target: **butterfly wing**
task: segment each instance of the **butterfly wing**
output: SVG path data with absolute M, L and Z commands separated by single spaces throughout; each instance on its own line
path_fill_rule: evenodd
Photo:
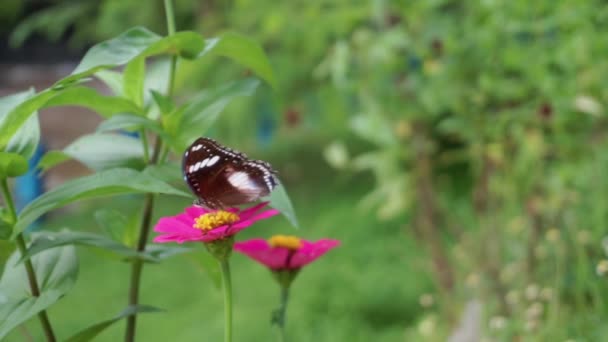
M 270 193 L 277 183 L 274 177 L 275 172 L 269 164 L 263 161 L 249 160 L 244 154 L 223 146 L 210 138 L 199 138 L 187 149 L 184 155 L 182 167 L 186 181 L 201 204 L 213 209 L 243 204 L 254 201 Z

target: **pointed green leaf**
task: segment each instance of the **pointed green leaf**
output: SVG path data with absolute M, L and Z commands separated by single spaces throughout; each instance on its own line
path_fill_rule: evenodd
M 18 263 L 20 256 L 19 251 L 15 251 L 7 262 L 0 280 L 0 340 L 4 337 L 14 328 L 31 318 L 39 312 L 48 308 L 68 292 L 75 282 L 78 271 L 78 264 L 74 247 L 68 246 L 45 251 L 32 258 L 33 265 L 40 290 L 40 297 L 33 297 L 30 292 L 30 288 L 24 266 Z
M 219 265 L 217 261 L 208 251 L 204 250 L 198 250 L 185 256 L 195 264 L 200 271 L 208 275 L 216 289 L 220 289 L 221 283 L 221 271 Z
M 10 177 L 16 177 L 26 173 L 28 170 L 28 163 L 26 159 L 22 156 L 18 154 L 14 153 L 4 152 L 0 152 L 0 179 L 4 179 Z
M 66 342 L 85 342 L 90 341 L 93 339 L 104 330 L 124 318 L 141 313 L 161 312 L 164 310 L 155 307 L 143 305 L 138 305 L 136 306 L 129 306 L 115 317 L 95 324 L 80 331 L 66 340 Z
M 138 255 L 137 251 L 102 235 L 90 233 L 65 230 L 60 232 L 46 232 L 38 233 L 37 237 L 28 248 L 26 254 L 22 256 L 18 261 L 21 262 L 47 250 L 68 245 L 79 245 L 95 247 L 110 251 L 125 257 L 134 257 Z
M 128 258 L 139 258 L 148 262 L 157 262 L 175 255 L 191 251 L 191 248 L 179 246 L 161 245 L 149 244 L 144 252 L 140 252 L 112 239 L 102 235 L 92 233 L 64 230 L 60 232 L 46 232 L 38 233 L 35 241 L 28 248 L 26 254 L 19 259 L 19 263 L 47 250 L 69 245 L 79 245 L 99 248 L 113 253 L 121 257 Z
M 108 117 L 116 113 L 139 113 L 139 108 L 129 100 L 123 98 L 104 96 L 93 89 L 80 86 L 75 86 L 71 88 L 50 89 L 40 92 L 28 98 L 13 108 L 7 113 L 0 116 L 0 150 L 5 148 L 19 129 L 20 129 L 38 109 L 56 106 L 70 105 L 83 106 L 92 109 L 101 115 Z
M 163 129 L 159 123 L 146 117 L 132 114 L 118 114 L 102 122 L 97 129 L 98 132 L 104 132 L 118 130 L 136 131 L 142 128 L 145 128 L 162 136 L 167 137 Z
M 175 106 L 171 99 L 155 90 L 151 90 L 152 97 L 154 101 L 159 108 L 161 114 L 166 115 L 170 113 L 174 110 Z
M 141 56 L 130 61 L 126 66 L 123 73 L 123 84 L 124 96 L 134 102 L 139 108 L 143 107 L 143 96 L 145 76 L 145 58 Z
M 124 93 L 123 90 L 123 74 L 119 72 L 111 70 L 101 70 L 95 73 L 95 77 L 102 81 L 112 92 L 116 96 L 122 97 Z
M 144 193 L 149 192 L 180 196 L 190 198 L 191 194 L 175 189 L 166 183 L 142 173 L 131 169 L 110 169 L 88 176 L 69 181 L 47 192 L 28 204 L 20 213 L 18 222 L 13 233 L 13 237 L 35 220 L 42 215 L 50 211 L 78 200 L 81 200 L 118 194 L 137 193 Z
M 51 168 L 66 161 L 71 159 L 71 157 L 62 151 L 49 151 L 43 155 L 37 166 L 41 172 L 45 172 Z
M 65 148 L 63 152 L 67 155 L 94 170 L 102 170 L 120 167 L 127 167 L 135 169 L 139 169 L 143 168 L 145 164 L 143 160 L 143 148 L 140 140 L 132 137 L 121 134 L 107 133 L 98 133 L 83 136 L 78 139 Z
M 110 237 L 115 241 L 122 242 L 122 236 L 126 226 L 129 224 L 128 220 L 122 213 L 117 210 L 108 208 L 104 208 L 97 210 L 94 214 L 95 220 L 103 231 Z
M 179 55 L 185 58 L 194 58 L 203 48 L 205 43 L 201 36 L 195 32 L 187 31 L 179 32 L 175 34 L 164 38 L 142 27 L 135 27 L 110 40 L 98 44 L 89 49 L 78 66 L 71 75 L 61 80 L 56 84 L 59 86 L 69 84 L 79 79 L 91 75 L 100 70 L 112 68 L 129 63 L 132 60 L 139 57 L 146 57 L 165 53 Z
M 299 226 L 295 212 L 294 208 L 288 195 L 283 184 L 279 184 L 271 193 L 271 194 L 262 200 L 270 201 L 270 206 L 280 211 L 295 228 L 299 228 Z
M 43 106 L 44 108 L 58 106 L 80 106 L 91 109 L 100 115 L 107 118 L 118 113 L 127 113 L 142 114 L 141 109 L 132 101 L 124 98 L 113 96 L 107 96 L 103 95 L 96 90 L 91 88 L 80 86 L 75 86 L 70 88 L 66 88 L 49 99 Z
M 227 33 L 218 38 L 208 39 L 204 50 L 200 53 L 199 58 L 203 57 L 209 54 L 213 54 L 226 57 L 250 69 L 276 89 L 276 82 L 271 65 L 262 47 L 255 41 L 247 37 L 234 33 Z
M 5 151 L 17 153 L 28 159 L 33 155 L 38 145 L 40 138 L 40 128 L 37 114 L 34 112 L 16 132 L 9 141 Z M 16 107 L 27 99 L 31 97 L 36 93 L 31 88 L 30 90 L 0 98 L 0 120 L 6 115 L 7 115 Z
M 218 88 L 203 91 L 188 105 L 185 108 L 180 119 L 177 114 L 172 116 L 176 119 L 180 121 L 177 131 L 173 132 L 177 137 L 176 141 L 179 145 L 178 150 L 182 151 L 193 139 L 205 134 L 218 119 L 219 115 L 230 102 L 236 98 L 242 96 L 251 96 L 260 83 L 257 79 L 250 78 L 227 84 Z

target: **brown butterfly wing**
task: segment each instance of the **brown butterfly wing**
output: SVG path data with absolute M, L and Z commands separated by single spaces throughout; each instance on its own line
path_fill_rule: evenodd
M 269 194 L 276 185 L 275 173 L 270 165 L 264 161 L 249 160 L 244 154 L 223 146 L 210 138 L 199 138 L 185 151 L 182 166 L 184 177 L 189 186 L 198 198 L 201 204 L 213 209 L 249 203 Z

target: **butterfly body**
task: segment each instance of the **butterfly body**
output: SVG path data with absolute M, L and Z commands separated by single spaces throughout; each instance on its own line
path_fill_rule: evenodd
M 183 157 L 182 168 L 185 180 L 193 192 L 198 198 L 198 203 L 211 209 L 217 209 L 244 204 L 255 201 L 262 197 L 267 196 L 275 188 L 278 183 L 275 176 L 276 172 L 272 168 L 270 164 L 264 161 L 248 159 L 246 155 L 242 153 L 221 145 L 213 139 L 202 137 L 192 143 L 185 152 Z

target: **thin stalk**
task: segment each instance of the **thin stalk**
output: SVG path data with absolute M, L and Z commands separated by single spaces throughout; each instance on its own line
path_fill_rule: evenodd
M 232 288 L 231 281 L 230 268 L 228 258 L 223 260 L 219 261 L 221 270 L 223 290 L 224 294 L 225 329 L 224 340 L 226 342 L 232 342 Z
M 143 155 L 144 163 L 149 163 L 150 158 L 149 149 L 149 145 L 145 129 L 142 128 L 139 132 L 141 139 L 143 147 Z
M 145 197 L 137 249 L 138 253 L 144 251 L 148 240 L 154 203 L 154 194 L 148 192 Z M 132 263 L 129 296 L 129 305 L 137 305 L 139 302 L 139 291 L 143 262 L 141 259 L 135 259 Z M 168 32 L 169 36 L 175 33 L 175 23 L 173 5 L 172 0 L 164 0 L 164 4 L 167 23 Z M 125 333 L 125 342 L 132 342 L 135 340 L 136 326 L 136 315 L 132 315 L 127 318 L 127 325 Z M 175 80 L 175 69 L 177 57 L 173 56 L 171 60 L 171 65 L 168 77 L 167 96 L 172 96 Z M 163 146 L 161 138 L 157 137 L 154 146 L 153 152 L 148 164 L 152 165 L 157 163 L 161 150 L 163 150 Z M 164 152 L 160 160 L 162 161 L 167 156 Z
M 176 30 L 175 19 L 172 0 L 164 0 L 164 4 L 166 15 L 167 30 L 169 36 L 175 34 Z M 170 63 L 170 68 L 169 75 L 170 73 L 169 82 L 167 88 L 167 96 L 171 97 L 173 93 L 174 88 L 176 63 L 177 63 L 177 55 L 172 55 Z
M 276 322 L 279 328 L 279 342 L 287 342 L 285 330 L 286 320 L 286 312 L 289 296 L 289 286 L 281 286 L 281 291 L 280 306 L 277 312 L 277 317 Z
M 40 297 L 40 291 L 31 259 L 26 259 L 24 262 L 29 283 L 32 295 L 36 297 Z M 3 179 L 1 182 L 2 195 L 11 215 L 11 220 L 13 224 L 17 221 L 17 215 L 14 204 L 9 189 L 7 180 Z M 47 341 L 52 342 L 57 341 L 45 309 L 38 313 L 38 317 L 42 326 Z M 25 255 L 27 250 L 25 241 L 22 232 L 16 236 L 16 244 L 22 256 Z
M 136 249 L 139 253 L 145 251 L 151 227 L 151 221 L 154 204 L 154 193 L 148 193 L 145 195 L 142 215 L 142 219 L 140 227 L 140 233 Z M 138 305 L 139 301 L 139 292 L 141 276 L 143 265 L 143 259 L 137 258 L 132 261 L 130 284 L 128 300 L 130 306 Z M 136 324 L 137 315 L 130 315 L 127 319 L 127 325 L 125 333 L 125 341 L 132 342 L 135 340 Z M 150 164 L 155 164 L 158 158 L 162 143 L 161 139 L 157 138 L 154 148 Z

